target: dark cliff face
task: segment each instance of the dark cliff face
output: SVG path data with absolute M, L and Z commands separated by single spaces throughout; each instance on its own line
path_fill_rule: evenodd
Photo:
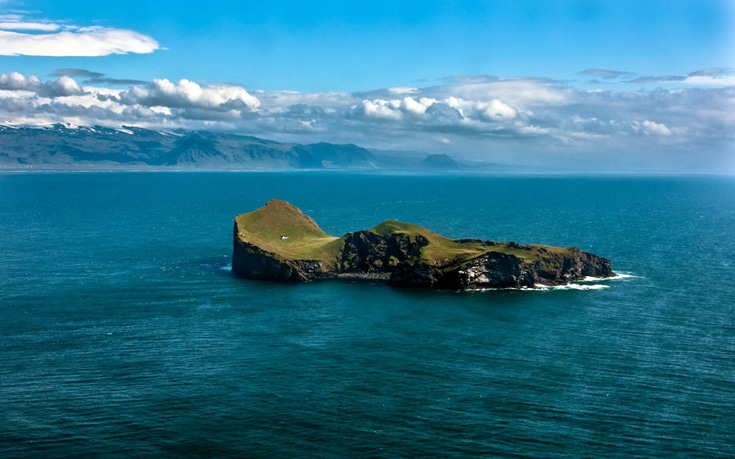
M 328 257 L 294 259 L 266 250 L 257 244 L 243 239 L 236 220 L 234 230 L 233 275 L 244 278 L 286 282 L 306 282 L 325 279 L 339 279 L 381 281 L 397 287 L 412 287 L 455 290 L 512 288 L 531 288 L 541 285 L 562 285 L 589 277 L 609 277 L 614 275 L 609 260 L 574 248 L 566 249 L 544 246 L 507 244 L 471 239 L 453 241 L 429 232 L 370 230 L 349 233 L 341 238 L 332 238 L 334 252 Z M 448 246 L 459 247 L 458 253 L 466 253 L 472 250 L 474 255 L 461 257 L 431 256 L 425 250 L 438 250 L 433 244 L 441 244 L 438 249 L 446 251 Z M 308 218 L 292 207 L 290 212 L 299 212 L 299 217 Z
M 534 276 L 532 271 L 522 259 L 513 255 L 496 252 L 490 252 L 485 255 L 470 261 L 451 271 L 452 282 L 459 285 L 464 289 L 511 288 L 534 287 Z
M 422 248 L 428 245 L 429 241 L 424 237 L 420 235 L 411 236 L 400 233 L 392 234 L 386 237 L 371 231 L 358 231 L 345 236 L 337 267 L 337 271 L 344 273 L 379 272 L 389 273 L 405 267 L 414 265 L 419 257 Z
M 535 278 L 535 283 L 546 285 L 560 285 L 564 284 L 587 277 L 610 277 L 614 275 L 612 270 L 610 261 L 604 258 L 582 251 L 577 248 L 571 248 L 569 255 L 565 257 L 551 256 L 545 257 L 531 264 L 530 267 L 534 274 Z

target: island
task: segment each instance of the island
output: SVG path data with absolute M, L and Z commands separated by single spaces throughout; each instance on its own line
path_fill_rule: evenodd
M 393 220 L 387 220 L 370 229 L 351 232 L 339 237 L 328 235 L 309 217 L 288 202 L 273 199 L 257 210 L 236 216 L 234 226 L 234 242 L 232 264 L 232 274 L 240 278 L 287 282 L 306 282 L 329 279 L 360 280 L 383 282 L 395 287 L 416 287 L 446 290 L 515 289 L 568 284 L 588 277 L 603 278 L 615 276 L 609 260 L 583 251 L 575 247 L 569 248 L 467 239 L 449 239 L 417 225 Z

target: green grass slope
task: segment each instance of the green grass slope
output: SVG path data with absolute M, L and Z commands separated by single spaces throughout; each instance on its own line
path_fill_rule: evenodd
M 276 254 L 286 259 L 303 260 L 318 260 L 330 262 L 335 259 L 341 246 L 338 238 L 325 233 L 312 219 L 305 215 L 296 207 L 284 201 L 274 199 L 267 202 L 266 206 L 249 213 L 238 215 L 236 219 L 238 230 L 238 237 L 243 241 L 256 245 L 262 249 Z
M 339 238 L 326 233 L 309 217 L 305 215 L 296 207 L 284 201 L 274 199 L 269 201 L 266 206 L 249 213 L 237 216 L 238 236 L 242 241 L 250 243 L 285 259 L 296 260 L 318 260 L 324 262 L 326 266 L 334 266 L 344 243 L 345 236 Z M 442 268 L 456 266 L 490 252 L 498 252 L 519 257 L 528 263 L 558 260 L 560 255 L 568 255 L 571 249 L 538 245 L 523 245 L 512 243 L 484 242 L 477 240 L 456 240 L 445 237 L 417 225 L 393 220 L 387 220 L 367 231 L 386 237 L 396 234 L 404 234 L 412 238 L 422 236 L 428 240 L 429 244 L 421 250 L 420 261 L 430 265 Z

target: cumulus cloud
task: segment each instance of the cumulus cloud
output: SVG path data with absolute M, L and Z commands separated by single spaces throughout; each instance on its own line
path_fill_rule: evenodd
M 425 114 L 428 108 L 438 101 L 432 98 L 423 97 L 416 99 L 412 97 L 405 97 L 401 99 L 400 106 L 404 112 L 414 116 L 421 116 Z
M 452 106 L 446 102 L 436 102 L 426 109 L 426 113 L 434 123 L 435 126 L 458 126 L 463 122 L 464 118 L 460 110 Z
M 358 113 L 364 114 L 366 117 L 379 119 L 392 120 L 398 120 L 403 116 L 399 108 L 401 102 L 376 99 L 374 100 L 363 100 L 358 108 Z
M 44 86 L 45 90 L 40 92 L 43 95 L 54 97 L 70 96 L 80 94 L 82 91 L 80 87 L 74 79 L 63 75 L 53 82 L 47 83 Z
M 34 91 L 41 86 L 41 80 L 35 75 L 26 76 L 17 72 L 13 72 L 9 74 L 0 74 L 0 89 L 11 90 L 19 90 Z
M 68 56 L 104 56 L 112 54 L 145 53 L 151 53 L 161 48 L 159 43 L 153 38 L 138 32 L 130 30 L 96 26 L 82 27 L 71 25 L 62 25 L 49 21 L 29 21 L 18 15 L 0 16 L 0 55 L 11 56 L 51 56 L 55 57 Z
M 653 135 L 670 136 L 672 133 L 670 129 L 666 125 L 652 121 L 648 120 L 644 120 L 643 122 L 634 124 L 636 130 L 640 128 L 643 133 L 647 135 Z
M 495 120 L 501 120 L 512 119 L 516 117 L 518 113 L 518 110 L 503 102 L 497 99 L 494 99 L 488 103 L 479 102 L 478 107 L 482 116 L 488 119 Z
M 505 117 L 512 118 L 516 116 L 517 112 L 513 107 L 497 99 L 493 99 L 489 101 L 479 100 L 468 100 L 461 97 L 449 96 L 443 101 L 447 106 L 452 108 L 459 114 L 461 119 L 465 121 L 475 120 L 488 121 L 496 121 L 503 120 Z
M 144 88 L 136 86 L 131 89 L 120 94 L 121 102 L 128 105 L 135 104 L 146 106 L 162 106 L 174 108 L 183 108 L 204 109 L 218 111 L 227 111 L 246 107 L 252 110 L 259 108 L 260 101 L 246 91 L 243 87 L 235 85 L 212 85 L 204 87 L 197 83 L 186 79 L 173 83 L 166 79 L 157 79 Z
M 400 120 L 406 116 L 419 118 L 423 118 L 427 111 L 437 100 L 432 98 L 422 97 L 417 99 L 407 96 L 406 97 L 387 100 L 381 99 L 363 99 L 357 107 L 357 112 L 371 118 L 390 120 Z
M 61 76 L 56 80 L 43 83 L 36 75 L 30 75 L 27 77 L 17 72 L 13 72 L 9 74 L 0 74 L 0 89 L 17 91 L 17 90 L 34 92 L 41 96 L 50 97 L 60 97 L 80 94 L 82 90 L 75 80 L 66 76 Z

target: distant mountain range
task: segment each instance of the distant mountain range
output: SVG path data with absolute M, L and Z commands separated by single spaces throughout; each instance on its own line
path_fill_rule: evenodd
M 446 155 L 413 156 L 371 151 L 352 144 L 317 143 L 313 144 L 282 143 L 250 136 L 198 131 L 177 131 L 165 132 L 127 126 L 117 129 L 98 126 L 74 126 L 58 124 L 48 127 L 20 127 L 0 125 L 0 169 L 138 169 L 161 168 L 227 170 L 282 170 L 297 169 L 377 170 L 381 169 L 456 170 L 466 167 Z

